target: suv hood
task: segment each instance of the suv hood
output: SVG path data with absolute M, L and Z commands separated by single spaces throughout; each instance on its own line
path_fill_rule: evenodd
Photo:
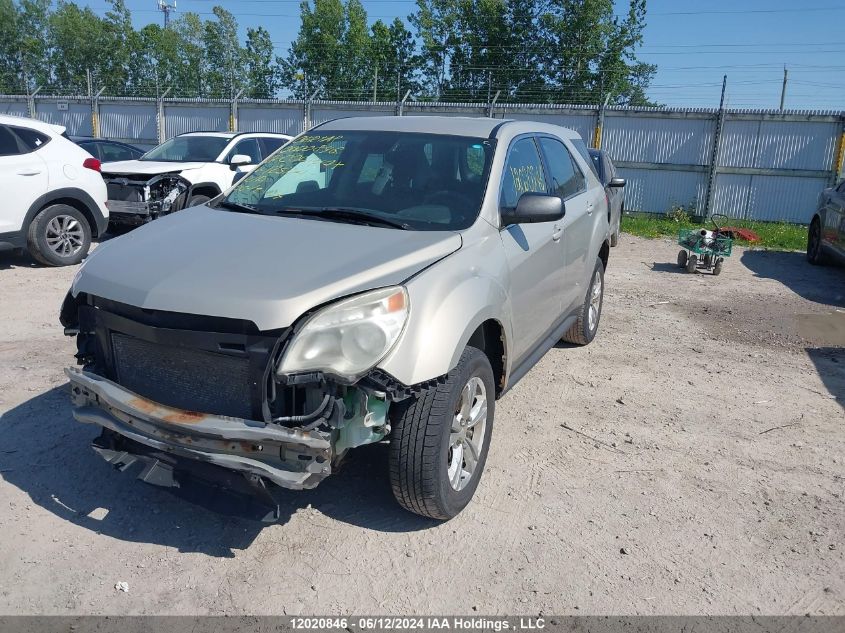
M 110 162 L 102 164 L 102 171 L 104 175 L 128 174 L 155 175 L 166 173 L 177 173 L 188 170 L 199 169 L 208 163 L 196 162 L 178 162 L 129 160 L 127 161 Z
M 454 232 L 408 231 L 309 219 L 236 213 L 199 206 L 167 216 L 99 246 L 79 271 L 71 289 L 74 296 L 81 292 L 143 308 L 248 320 L 254 322 L 261 331 L 289 326 L 305 312 L 328 301 L 362 291 L 397 284 L 462 247 L 461 235 Z

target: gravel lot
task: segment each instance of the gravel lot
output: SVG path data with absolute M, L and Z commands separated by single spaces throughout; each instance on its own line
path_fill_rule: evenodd
M 845 614 L 845 311 L 845 270 L 812 268 L 798 253 L 734 252 L 721 277 L 682 274 L 673 264 L 677 248 L 670 242 L 624 238 L 612 252 L 601 332 L 588 348 L 556 347 L 499 404 L 488 466 L 474 502 L 456 520 L 440 525 L 404 512 L 393 501 L 387 481 L 385 446 L 361 448 L 341 472 L 313 491 L 287 494 L 282 522 L 269 526 L 227 517 L 113 471 L 88 447 L 97 432 L 71 419 L 62 368 L 72 362 L 73 342 L 62 336 L 56 312 L 75 271 L 35 268 L 24 257 L 0 254 L 0 614 L 295 614 L 299 613 L 658 614 Z M 114 589 L 118 582 L 128 583 L 128 593 Z

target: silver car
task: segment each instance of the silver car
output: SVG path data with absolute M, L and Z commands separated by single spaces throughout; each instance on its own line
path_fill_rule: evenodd
M 825 189 L 819 197 L 819 203 L 811 221 L 808 233 L 807 258 L 813 264 L 823 264 L 829 259 L 836 259 L 845 265 L 845 179 L 836 186 Z
M 621 218 L 624 212 L 624 188 L 627 180 L 618 176 L 615 166 L 605 150 L 589 149 L 589 154 L 595 169 L 600 180 L 605 187 L 609 209 L 610 237 L 610 247 L 617 247 L 621 229 Z
M 447 520 L 463 510 L 475 492 L 488 454 L 497 401 L 560 339 L 579 345 L 590 344 L 599 329 L 610 235 L 604 188 L 577 146 L 583 143 L 576 133 L 554 125 L 478 118 L 382 117 L 343 119 L 325 123 L 294 139 L 228 192 L 205 205 L 176 213 L 102 245 L 79 270 L 60 317 L 67 333 L 77 337 L 79 368 L 67 369 L 77 420 L 104 427 L 93 447 L 119 469 L 141 463 L 143 481 L 176 487 L 185 473 L 254 491 L 271 500 L 276 486 L 292 489 L 312 488 L 331 473 L 351 448 L 389 441 L 389 477 L 398 503 L 414 513 Z

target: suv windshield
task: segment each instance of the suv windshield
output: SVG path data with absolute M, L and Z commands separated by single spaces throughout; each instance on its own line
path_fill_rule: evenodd
M 146 153 L 140 160 L 147 161 L 186 162 L 215 162 L 229 142 L 230 138 L 213 136 L 191 136 L 180 136 L 169 140 Z
M 355 221 L 356 216 L 382 219 L 384 224 L 419 230 L 453 230 L 467 228 L 474 222 L 480 210 L 494 148 L 493 141 L 487 139 L 431 134 L 377 131 L 360 131 L 321 133 L 315 131 L 289 143 L 240 182 L 221 204 L 223 208 L 244 209 L 265 214 L 302 214 L 319 217 L 322 212 L 333 221 Z

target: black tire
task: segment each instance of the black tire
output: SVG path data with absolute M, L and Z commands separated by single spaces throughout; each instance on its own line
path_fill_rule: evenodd
M 27 245 L 29 253 L 39 263 L 49 266 L 63 266 L 79 264 L 87 255 L 91 246 L 92 232 L 88 221 L 79 209 L 63 204 L 56 204 L 47 207 L 38 213 L 29 225 L 27 233 Z M 62 250 L 68 249 L 64 255 Z
M 825 255 L 822 248 L 821 229 L 821 225 L 817 216 L 812 221 L 808 231 L 807 258 L 810 263 L 814 265 L 821 265 L 825 263 Z
M 587 345 L 594 339 L 598 331 L 603 303 L 604 279 L 604 267 L 601 259 L 597 258 L 584 301 L 582 307 L 579 312 L 577 320 L 561 338 L 566 342 L 579 345 Z M 600 285 L 597 301 L 597 313 L 592 323 L 590 319 L 590 309 L 593 304 L 594 290 L 597 274 Z
M 686 265 L 686 271 L 689 273 L 695 273 L 697 269 L 698 261 L 698 256 L 695 254 L 691 254 L 688 259 Z
M 411 512 L 434 519 L 447 520 L 457 515 L 471 500 L 482 474 L 489 447 L 495 410 L 495 385 L 491 365 L 486 355 L 477 348 L 467 347 L 463 352 L 457 365 L 447 376 L 446 381 L 400 403 L 391 410 L 392 431 L 390 444 L 389 473 L 392 490 L 399 504 Z M 449 481 L 450 440 L 463 390 L 474 377 L 480 379 L 485 389 L 487 411 L 481 446 L 475 468 L 460 490 L 455 489 Z
M 713 275 L 717 276 L 721 274 L 723 266 L 723 258 L 718 258 L 713 268 Z
M 688 258 L 688 254 L 686 250 L 680 250 L 677 257 L 677 263 L 680 268 L 685 268 L 687 264 Z
M 204 195 L 195 195 L 190 198 L 186 207 L 187 208 L 198 206 L 207 202 L 212 198 Z

